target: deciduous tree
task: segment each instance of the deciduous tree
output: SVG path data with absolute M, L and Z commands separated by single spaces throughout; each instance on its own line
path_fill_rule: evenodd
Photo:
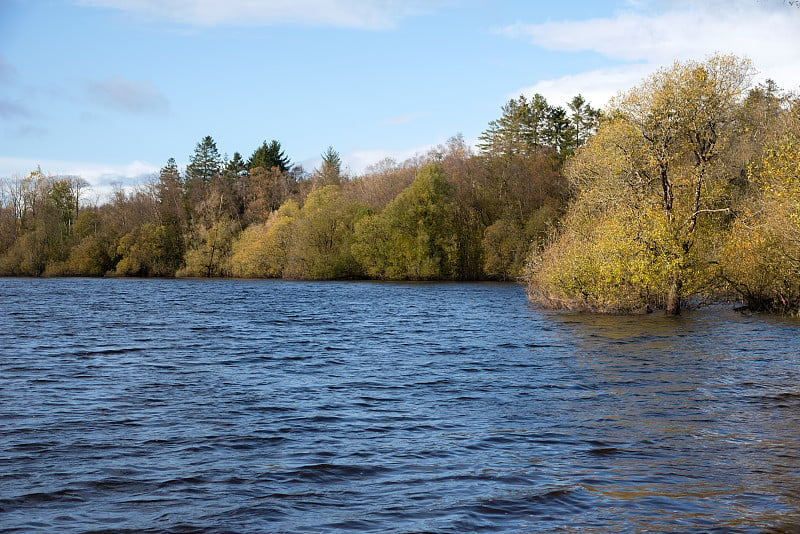
M 354 224 L 365 211 L 360 205 L 345 200 L 339 186 L 330 185 L 315 189 L 308 196 L 297 218 L 291 247 L 288 252 L 284 275 L 290 278 L 309 279 L 332 279 L 357 277 L 360 273 L 360 266 L 355 260 L 351 251 L 353 240 Z
M 452 186 L 448 183 L 442 165 L 432 163 L 422 168 L 412 184 L 392 201 L 381 213 L 361 219 L 356 226 L 353 252 L 370 277 L 385 279 L 406 279 L 417 280 L 454 278 L 457 274 L 458 256 L 458 246 L 454 224 L 455 208 L 452 201 Z
M 259 278 L 281 278 L 286 268 L 289 251 L 294 242 L 295 226 L 301 208 L 292 200 L 287 200 L 281 207 L 270 215 L 266 222 L 251 225 L 242 232 L 233 243 L 231 259 L 231 270 L 233 275 L 238 277 Z
M 800 314 L 800 108 L 794 120 L 785 131 L 766 147 L 760 160 L 750 168 L 750 177 L 755 186 L 749 201 L 740 211 L 720 260 L 721 274 L 751 310 Z
M 652 306 L 663 307 L 667 313 L 678 314 L 686 296 L 700 293 L 711 284 L 709 266 L 715 259 L 715 238 L 731 214 L 731 201 L 729 192 L 730 170 L 717 163 L 735 131 L 736 112 L 749 86 L 751 71 L 749 62 L 732 56 L 714 56 L 703 62 L 676 63 L 672 68 L 661 70 L 616 101 L 609 119 L 567 168 L 577 194 L 561 236 L 539 260 L 532 261 L 531 295 L 546 303 L 612 310 Z

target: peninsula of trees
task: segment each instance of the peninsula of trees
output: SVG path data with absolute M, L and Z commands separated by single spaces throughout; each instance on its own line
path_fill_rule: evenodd
M 659 308 L 676 315 L 689 300 L 725 296 L 742 299 L 751 310 L 797 313 L 800 304 L 800 99 L 779 90 L 772 81 L 752 87 L 753 70 L 748 60 L 719 54 L 702 62 L 690 61 L 660 70 L 610 103 L 598 131 L 564 168 L 571 197 L 558 229 L 542 250 L 532 251 L 527 272 L 530 298 L 546 306 L 609 312 L 629 312 Z
M 147 276 L 258 277 L 304 279 L 465 280 L 523 280 L 534 303 L 550 307 L 620 313 L 660 309 L 676 314 L 691 300 L 708 297 L 741 299 L 753 310 L 797 313 L 800 298 L 800 100 L 769 82 L 753 86 L 753 69 L 746 59 L 720 55 L 666 67 L 613 100 L 601 114 L 578 95 L 564 107 L 550 105 L 541 95 L 511 99 L 488 126 L 474 151 L 459 135 L 426 154 L 401 162 L 385 160 L 358 176 L 347 176 L 333 147 L 323 152 L 321 166 L 309 173 L 291 163 L 279 141 L 263 142 L 247 159 L 238 153 L 222 158 L 211 136 L 199 141 L 183 173 L 172 158 L 150 182 L 132 190 L 117 190 L 106 203 L 87 203 L 87 183 L 78 177 L 50 176 L 38 169 L 26 177 L 4 179 L 0 199 L 0 274 L 16 276 Z

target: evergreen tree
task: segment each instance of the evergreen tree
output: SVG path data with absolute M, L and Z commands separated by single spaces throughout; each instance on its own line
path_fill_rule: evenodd
M 600 111 L 594 108 L 579 94 L 574 97 L 568 104 L 570 113 L 569 117 L 570 127 L 573 133 L 573 138 L 574 144 L 572 149 L 578 148 L 584 145 L 590 136 L 596 131 L 600 116 Z
M 170 157 L 164 167 L 161 168 L 159 175 L 160 180 L 164 182 L 180 182 L 180 172 L 175 159 Z
M 220 174 L 222 166 L 222 161 L 215 142 L 211 136 L 207 136 L 197 144 L 193 155 L 186 169 L 185 189 L 190 209 L 200 204 L 206 197 L 211 184 Z
M 337 151 L 330 145 L 324 154 L 322 154 L 322 163 L 320 169 L 316 173 L 315 180 L 318 184 L 323 186 L 328 185 L 339 185 L 341 182 L 341 158 Z
M 528 100 L 524 95 L 510 101 L 502 107 L 502 117 L 489 123 L 489 128 L 480 135 L 478 146 L 484 155 L 497 156 L 528 156 L 546 147 L 554 149 L 563 156 L 569 155 L 578 147 L 584 144 L 588 138 L 596 129 L 600 113 L 585 102 L 582 96 L 578 95 L 568 104 L 571 115 L 562 107 L 549 105 L 541 94 L 536 94 Z
M 546 125 L 544 133 L 545 144 L 555 149 L 559 154 L 566 155 L 574 144 L 574 135 L 569 126 L 570 126 L 566 111 L 563 107 L 558 106 L 556 107 L 549 107 L 546 112 Z
M 184 211 L 183 197 L 184 189 L 184 184 L 179 171 L 178 167 L 174 158 L 169 158 L 165 166 L 160 170 L 158 183 L 156 185 L 156 194 L 159 205 L 159 212 L 162 222 L 167 223 L 174 223 L 183 219 Z
M 523 137 L 529 148 L 525 153 L 529 153 L 534 151 L 542 146 L 547 144 L 546 137 L 546 133 L 548 126 L 550 106 L 543 95 L 536 93 L 528 102 L 526 119 L 523 123 Z
M 247 162 L 244 160 L 239 152 L 234 152 L 233 157 L 225 165 L 223 173 L 230 179 L 233 181 L 237 181 L 241 178 L 247 175 L 248 169 Z
M 512 99 L 502 107 L 502 117 L 489 123 L 489 127 L 480 137 L 479 148 L 485 155 L 500 156 L 529 155 L 552 143 L 552 118 L 553 109 L 541 94 L 536 94 L 529 100 L 523 95 L 516 99 Z
M 189 164 L 186 169 L 186 178 L 187 182 L 196 182 L 204 184 L 208 184 L 215 176 L 219 175 L 222 167 L 222 161 L 215 142 L 211 136 L 206 136 L 196 145 L 194 153 Z
M 285 154 L 281 147 L 280 143 L 276 140 L 272 140 L 269 144 L 265 140 L 261 146 L 256 149 L 250 159 L 247 168 L 251 170 L 260 167 L 268 171 L 276 166 L 282 173 L 288 171 L 291 165 L 289 158 Z
M 247 190 L 249 173 L 246 162 L 239 152 L 234 152 L 233 156 L 225 165 L 222 175 L 224 189 L 228 191 L 229 193 L 232 210 L 239 216 L 244 214 L 246 206 L 245 199 L 247 195 Z

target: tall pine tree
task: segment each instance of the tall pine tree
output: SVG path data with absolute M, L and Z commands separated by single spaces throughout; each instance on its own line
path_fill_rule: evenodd
M 211 136 L 206 136 L 196 145 L 194 153 L 186 169 L 185 178 L 186 195 L 190 206 L 195 206 L 204 200 L 208 193 L 211 183 L 217 179 L 221 172 L 222 166 L 222 160 L 215 142 Z
M 222 166 L 222 159 L 220 155 L 215 142 L 211 136 L 206 136 L 196 145 L 194 153 L 189 164 L 186 169 L 186 178 L 187 182 L 196 182 L 204 184 L 208 184 L 213 178 L 220 174 Z
M 523 95 L 506 103 L 502 108 L 502 117 L 489 123 L 489 128 L 480 135 L 478 147 L 486 156 L 530 156 L 545 147 L 553 149 L 565 157 L 584 144 L 588 138 L 597 128 L 600 112 L 592 107 L 578 94 L 568 105 L 571 115 L 562 107 L 549 105 L 542 95 L 536 94 L 528 99 Z
M 600 110 L 594 108 L 579 94 L 574 97 L 568 104 L 570 114 L 569 117 L 570 127 L 572 131 L 573 142 L 572 151 L 584 145 L 588 139 L 597 129 L 600 117 Z

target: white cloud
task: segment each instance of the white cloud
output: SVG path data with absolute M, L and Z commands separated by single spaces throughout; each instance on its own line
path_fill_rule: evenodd
M 374 29 L 392 28 L 401 19 L 426 12 L 440 4 L 441 0 L 230 0 L 224 2 L 216 0 L 77 0 L 79 4 L 88 6 L 112 8 L 178 23 L 200 26 L 282 24 L 322 25 L 327 26 Z
M 107 164 L 95 162 L 83 162 L 60 160 L 38 160 L 23 158 L 0 157 L 0 178 L 25 177 L 39 166 L 45 174 L 78 176 L 88 181 L 92 190 L 87 193 L 87 198 L 105 199 L 117 187 L 129 188 L 145 182 L 159 172 L 161 168 L 145 162 L 135 161 L 125 164 Z
M 165 111 L 168 107 L 168 102 L 166 98 L 156 86 L 149 82 L 139 82 L 126 79 L 118 76 L 114 76 L 106 80 L 91 83 L 88 88 L 91 96 L 95 98 L 102 104 L 115 110 L 136 113 L 157 113 Z
M 618 90 L 628 88 L 659 67 L 670 65 L 674 60 L 702 59 L 715 53 L 730 53 L 751 59 L 759 72 L 759 79 L 772 78 L 783 88 L 796 89 L 800 81 L 800 9 L 774 3 L 733 1 L 725 2 L 699 2 L 672 1 L 659 3 L 666 6 L 666 11 L 655 13 L 636 11 L 621 12 L 611 18 L 601 18 L 579 21 L 549 22 L 538 24 L 515 24 L 499 31 L 514 38 L 523 38 L 544 49 L 568 52 L 593 52 L 622 64 L 613 68 L 581 73 L 554 80 L 544 80 L 520 92 L 540 92 L 550 99 L 549 91 L 559 103 L 565 101 L 564 95 L 584 94 L 595 106 L 602 105 Z
M 509 98 L 515 98 L 521 94 L 528 96 L 538 93 L 543 95 L 551 105 L 565 106 L 575 95 L 580 94 L 595 108 L 603 108 L 611 98 L 617 95 L 620 91 L 634 86 L 653 71 L 654 67 L 649 64 L 636 64 L 584 72 L 555 79 L 544 80 L 509 95 Z

